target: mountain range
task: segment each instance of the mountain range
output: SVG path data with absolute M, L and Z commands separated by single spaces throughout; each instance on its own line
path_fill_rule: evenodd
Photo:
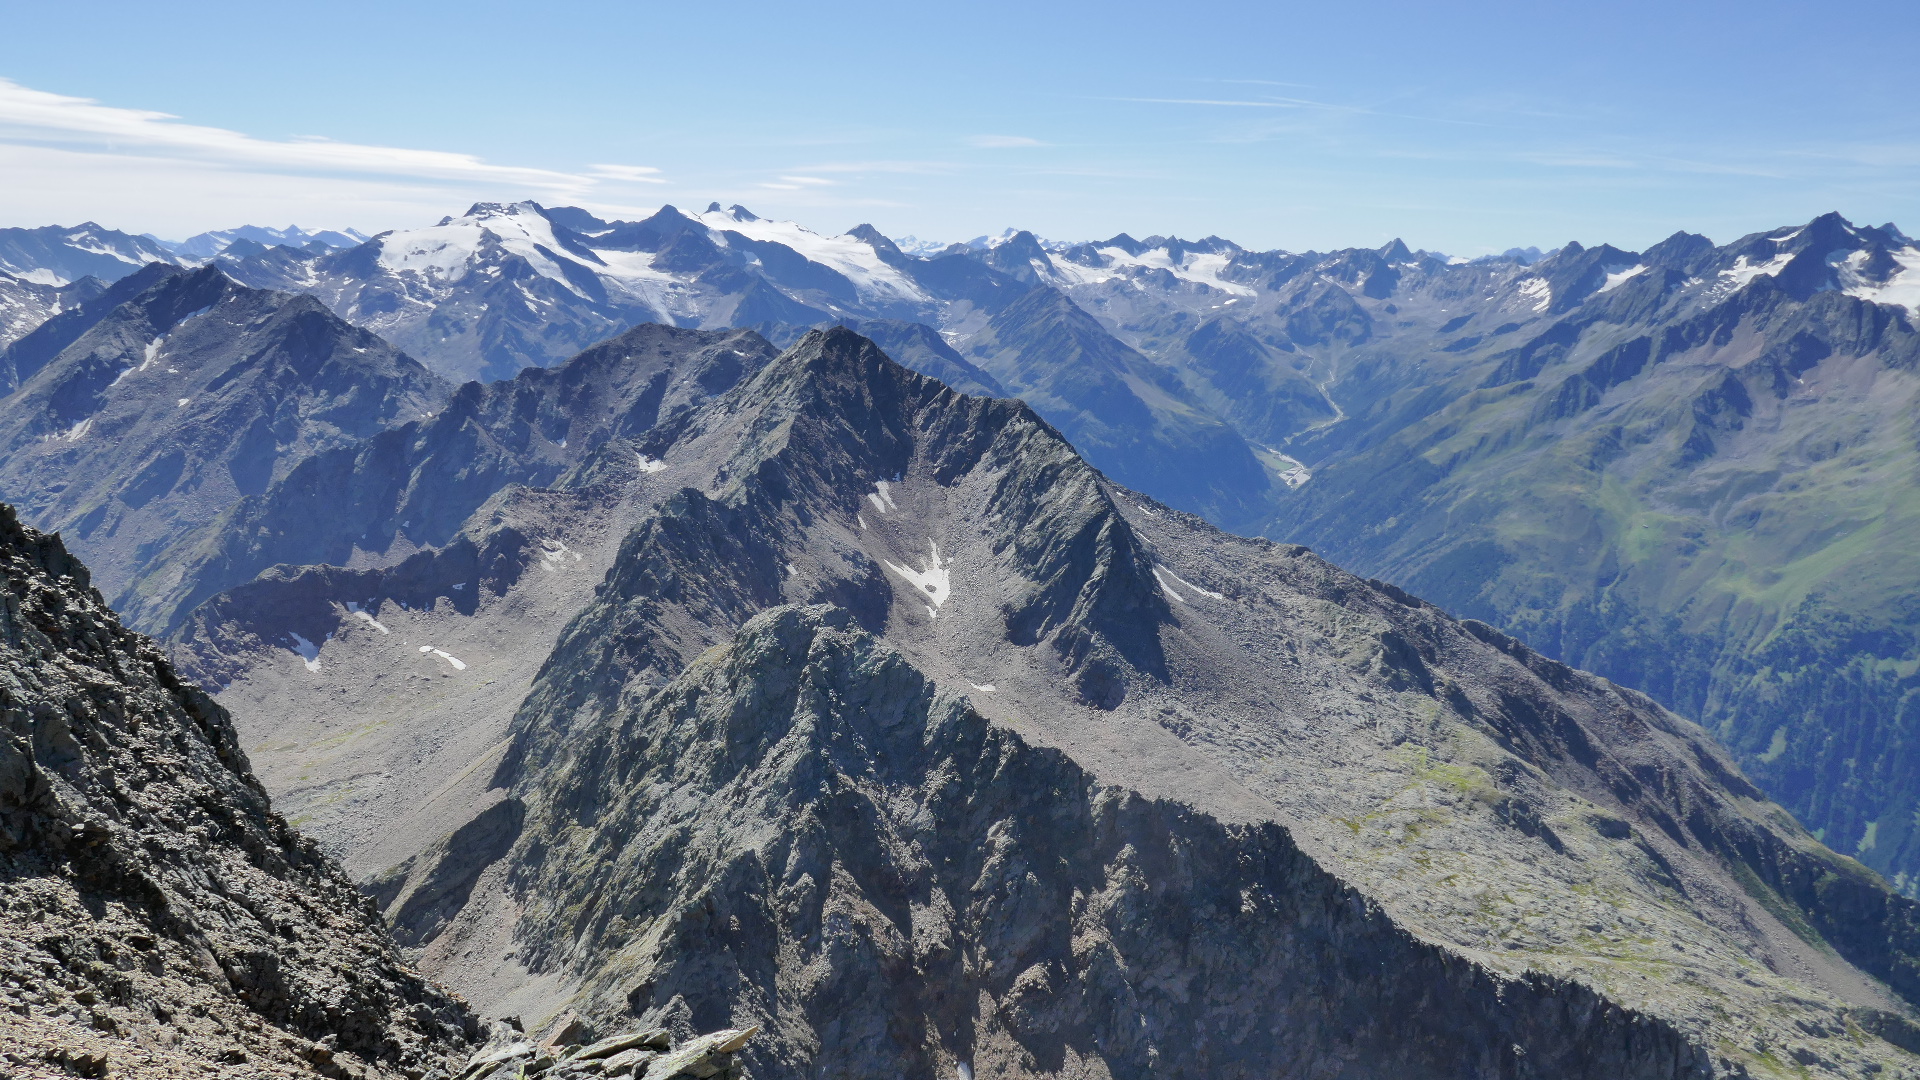
M 282 246 L 302 248 L 315 244 L 328 248 L 347 248 L 363 243 L 370 238 L 357 230 L 308 230 L 292 225 L 282 229 L 247 225 L 229 229 L 214 230 L 200 233 L 178 242 L 159 241 L 176 255 L 204 259 L 224 253 L 238 244 L 253 245 L 265 249 Z
M 1553 663 L 1484 625 L 1458 622 L 1399 590 L 1349 577 L 1301 548 L 1234 537 L 1106 480 L 1025 405 L 959 395 L 840 328 L 729 365 L 717 392 L 604 437 L 542 488 L 507 486 L 469 515 L 455 538 L 384 566 L 281 566 L 196 606 L 173 636 L 182 664 L 218 686 L 283 809 L 361 875 L 419 962 L 488 1011 L 764 1026 L 778 1033 L 746 1052 L 756 1074 L 1055 1073 L 1096 1059 L 1116 1075 L 1145 1075 L 1164 1054 L 1257 1075 L 1346 1059 L 1406 1075 L 1448 1075 L 1471 1045 L 1496 1075 L 1710 1075 L 1791 1059 L 1832 1075 L 1907 1059 L 1847 1030 L 1900 1034 L 1913 906 L 1855 863 L 1827 851 L 1749 785 L 1703 732 L 1635 693 Z M 738 337 L 642 327 L 669 382 L 693 382 Z M 1340 1015 L 1399 1016 L 1445 987 L 1449 1003 L 1420 1034 L 1349 1026 Z M 1806 1027 L 1768 1020 L 1784 993 Z M 268 511 L 244 531 L 287 534 Z
M 1026 232 L 913 257 L 867 226 L 835 239 L 719 207 L 625 223 L 517 203 L 341 249 L 231 246 L 207 266 L 151 265 L 109 283 L 36 284 L 49 316 L 0 352 L 0 493 L 94 562 L 107 595 L 222 701 L 276 804 L 363 882 L 420 964 L 495 1015 L 625 1017 L 700 1030 L 759 1022 L 772 1034 L 745 1052 L 756 1074 L 1150 1074 L 1169 1059 L 1239 1076 L 1335 1069 L 1445 1076 L 1471 1049 L 1485 1075 L 1855 1075 L 1912 1071 L 1915 932 L 1913 880 L 1905 715 L 1914 578 L 1898 540 L 1911 445 L 1910 240 L 1832 216 L 1719 246 L 1684 233 L 1640 253 L 1578 245 L 1467 262 L 1406 249 L 1251 253 L 1218 238 L 1044 245 Z

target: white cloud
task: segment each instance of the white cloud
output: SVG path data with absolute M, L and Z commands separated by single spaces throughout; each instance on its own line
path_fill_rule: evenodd
M 1032 137 L 1009 135 L 978 135 L 967 139 L 968 143 L 974 147 L 991 149 L 1004 148 L 1017 148 L 1038 147 L 1048 145 Z
M 780 180 L 790 184 L 810 186 L 833 186 L 839 182 L 822 178 L 806 176 L 780 176 Z
M 623 182 L 633 182 L 662 184 L 668 182 L 657 175 L 661 170 L 653 167 L 610 164 L 594 164 L 589 167 L 593 177 Z
M 179 234 L 255 220 L 298 220 L 304 224 L 377 228 L 428 221 L 477 199 L 537 198 L 546 201 L 579 201 L 603 179 L 648 180 L 646 167 L 597 167 L 594 177 L 545 169 L 491 164 L 472 154 L 337 142 L 315 136 L 278 142 L 220 128 L 185 123 L 166 113 L 106 105 L 93 100 L 43 92 L 0 78 L 0 167 L 7 179 L 6 224 L 35 225 L 92 218 L 129 229 Z

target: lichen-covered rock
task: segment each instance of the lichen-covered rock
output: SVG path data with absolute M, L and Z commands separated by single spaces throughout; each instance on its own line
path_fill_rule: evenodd
M 0 506 L 0 950 L 0 1055 L 25 1075 L 421 1077 L 435 1071 L 476 1032 L 465 1006 L 405 967 L 371 906 L 330 860 L 271 811 L 221 707 L 178 676 L 151 641 L 123 628 L 58 539 L 20 526 L 11 507 Z

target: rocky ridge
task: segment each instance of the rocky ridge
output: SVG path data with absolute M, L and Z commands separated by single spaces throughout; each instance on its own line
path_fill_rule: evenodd
M 438 781 L 465 816 L 447 819 L 439 838 L 352 840 L 378 901 L 423 964 L 495 1011 L 683 1020 L 694 1027 L 765 1025 L 752 1065 L 784 1076 L 817 1059 L 884 1076 L 991 1061 L 1001 1075 L 1055 1075 L 1098 1066 L 1128 1076 L 1184 1042 L 1123 1041 L 1078 1004 L 1089 953 L 1013 950 L 986 974 L 903 944 L 950 932 L 952 956 L 993 948 L 994 877 L 947 871 L 924 848 L 933 806 L 993 803 L 991 775 L 958 769 L 922 776 L 903 742 L 885 781 L 861 779 L 878 764 L 834 740 L 869 740 L 862 717 L 901 714 L 900 731 L 942 732 L 953 707 L 901 713 L 882 689 L 914 682 L 1074 773 L 1073 783 L 1183 814 L 1180 837 L 1269 829 L 1268 855 L 1378 915 L 1338 941 L 1407 940 L 1490 997 L 1460 996 L 1462 1026 L 1499 1022 L 1474 1004 L 1544 985 L 1540 1040 L 1602 1045 L 1609 1014 L 1636 1032 L 1619 1061 L 1648 1075 L 1909 1072 L 1914 910 L 1860 866 L 1826 850 L 1754 790 L 1701 732 L 1640 696 L 1558 665 L 1482 625 L 1457 622 L 1394 588 L 1349 577 L 1302 549 L 1229 536 L 1107 481 L 1024 405 L 963 396 L 899 367 L 853 333 L 813 334 L 776 362 L 670 425 L 604 445 L 567 482 L 620 481 L 639 520 L 598 540 L 604 584 L 550 609 L 551 643 L 518 716 Z M 544 559 L 512 562 L 470 602 L 442 583 L 430 614 L 314 572 L 258 585 L 260 602 L 300 580 L 309 615 L 333 630 L 311 670 L 267 643 L 210 650 L 242 671 L 232 691 L 332 718 L 299 734 L 262 728 L 260 754 L 297 761 L 391 709 L 356 690 L 400 655 L 360 612 L 398 636 L 489 633 L 546 578 Z M 1081 897 L 1125 890 L 1122 853 L 1087 840 L 1054 879 L 1050 828 L 1007 837 L 1003 856 L 1041 882 L 1021 917 L 1045 941 L 1079 941 Z M 1298 951 L 1275 956 L 1259 994 L 1227 970 L 1261 935 L 1237 923 L 1169 968 L 1209 972 L 1195 987 L 1252 1014 L 1314 968 Z M 762 613 L 798 603 L 838 609 L 812 640 L 846 645 L 797 706 L 779 704 L 805 667 L 791 648 L 769 650 L 736 637 Z M 1091 814 L 1091 795 L 967 818 L 968 852 L 991 850 L 994 822 Z M 1341 1023 L 1313 1021 L 1301 1054 L 1422 1055 L 1433 1048 L 1340 1042 Z M 1291 1058 L 1247 1030 L 1201 1042 L 1251 1071 Z M 1392 963 L 1341 989 L 1347 1000 L 1438 990 L 1453 974 L 1395 984 Z M 1114 946 L 1126 971 L 1170 945 L 1163 921 L 1146 920 L 1160 938 Z M 994 1056 L 963 1059 L 951 1024 L 968 1017 Z M 435 692 L 487 677 L 472 666 L 431 676 Z M 902 983 L 923 962 L 920 998 L 872 989 Z M 1515 1057 L 1492 1074 L 1537 1076 Z M 748 945 L 790 939 L 770 956 Z
M 249 768 L 225 710 L 180 677 L 152 642 L 123 628 L 58 539 L 20 526 L 11 508 L 0 507 L 0 556 L 7 586 L 0 598 L 0 871 L 0 1055 L 23 1075 L 420 1077 L 443 1067 L 479 1030 L 467 1007 L 405 966 L 373 909 L 333 862 L 276 816 Z
M 514 869 L 516 891 L 529 898 L 521 929 L 539 964 L 583 964 L 574 1006 L 592 1015 L 686 1016 L 694 1026 L 756 1018 L 771 1034 L 743 1055 L 754 1075 L 864 1077 L 1154 1075 L 1172 1069 L 1214 1076 L 1324 1075 L 1460 1076 L 1463 1064 L 1487 1076 L 1619 1077 L 1711 1076 L 1710 1060 L 1671 1027 L 1550 977 L 1500 978 L 1420 941 L 1312 861 L 1275 825 L 1231 824 L 1097 780 L 1059 751 L 1034 747 L 940 688 L 866 633 L 844 609 L 780 607 L 754 617 L 730 645 L 706 653 L 615 731 L 594 731 L 565 765 L 544 773 L 527 810 L 527 853 Z

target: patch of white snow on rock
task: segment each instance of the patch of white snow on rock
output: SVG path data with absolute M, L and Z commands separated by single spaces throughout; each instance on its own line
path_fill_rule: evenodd
M 352 614 L 383 635 L 390 635 L 390 631 L 371 614 L 361 609 L 357 603 L 350 602 L 347 606 Z
M 1627 269 L 1607 274 L 1605 282 L 1597 292 L 1602 293 L 1607 293 L 1617 288 L 1628 280 L 1643 273 L 1647 268 L 1643 263 Z
M 294 641 L 293 649 L 302 659 L 306 668 L 311 672 L 318 672 L 322 669 L 319 660 L 319 648 L 316 644 L 297 633 L 290 633 L 289 637 Z
M 941 559 L 936 542 L 929 538 L 931 557 L 924 561 L 923 567 L 917 570 L 888 561 L 883 564 L 915 587 L 916 593 L 926 605 L 930 618 L 937 617 L 937 611 L 951 595 L 951 578 L 948 561 Z
M 1868 255 L 1866 251 L 1854 252 L 1843 264 L 1841 277 L 1844 294 L 1876 303 L 1899 305 L 1916 314 L 1920 314 L 1920 248 L 1909 248 L 1889 253 L 1899 269 L 1890 274 L 1883 283 L 1867 281 L 1860 272 Z
M 1778 275 L 1795 256 L 1790 252 L 1784 252 L 1763 263 L 1753 263 L 1745 256 L 1738 257 L 1733 268 L 1721 272 L 1722 291 L 1731 292 L 1745 286 L 1757 277 Z
M 465 670 L 468 665 L 448 652 L 431 646 L 420 646 L 418 651 L 422 654 L 432 654 L 446 661 L 456 670 Z
M 1153 574 L 1165 594 L 1174 601 L 1183 604 L 1187 602 L 1173 586 L 1172 582 L 1196 595 L 1224 601 L 1226 597 L 1221 593 L 1196 586 L 1182 578 L 1168 569 L 1155 565 L 1153 569 Z

